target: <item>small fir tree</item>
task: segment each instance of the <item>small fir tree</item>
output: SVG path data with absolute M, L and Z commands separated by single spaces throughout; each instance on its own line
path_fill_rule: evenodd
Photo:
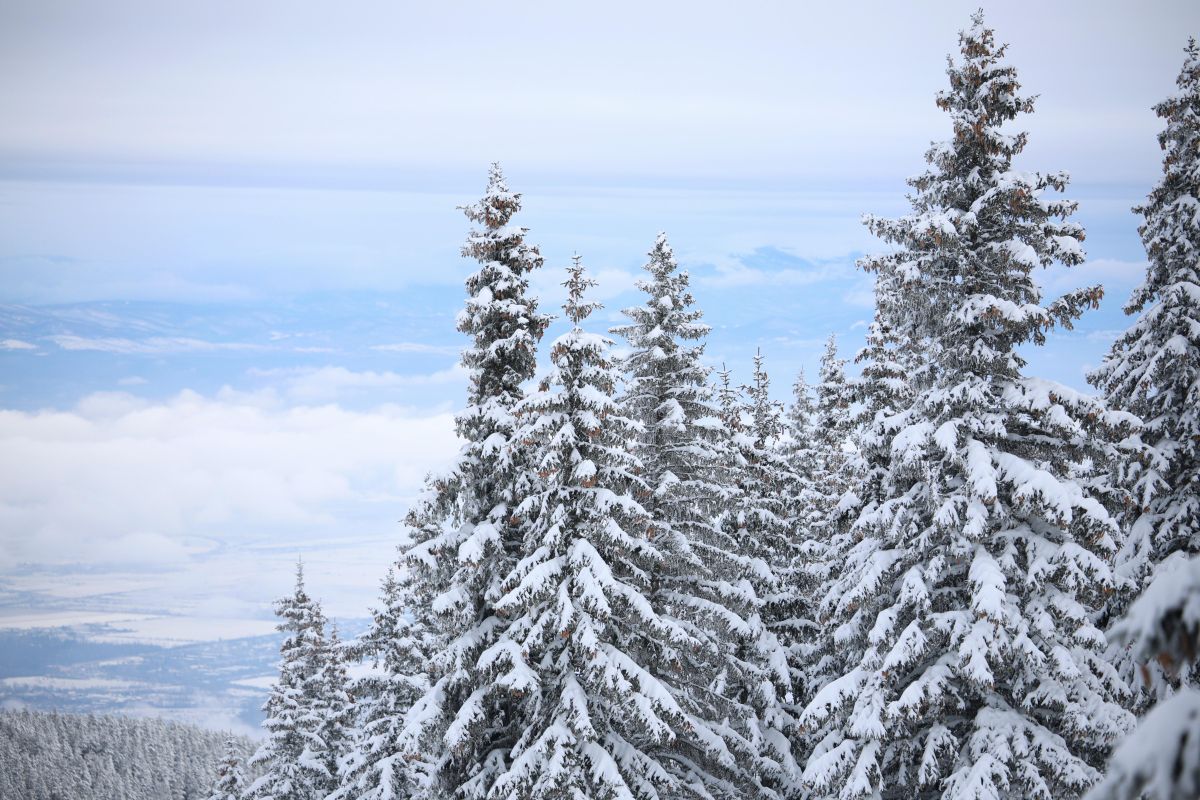
M 325 797 L 337 777 L 328 772 L 327 746 L 322 734 L 324 672 L 329 654 L 325 633 L 325 619 L 319 604 L 308 595 L 304 585 L 303 566 L 298 562 L 293 594 L 276 602 L 275 613 L 280 619 L 278 630 L 286 634 L 280 649 L 279 676 L 264 707 L 267 736 L 252 758 L 250 763 L 262 767 L 265 772 L 246 790 L 249 800 L 314 800 Z
M 237 739 L 230 737 L 226 742 L 224 755 L 218 767 L 217 775 L 207 800 L 241 800 L 244 783 L 244 778 L 242 770 L 242 758 L 243 746 Z

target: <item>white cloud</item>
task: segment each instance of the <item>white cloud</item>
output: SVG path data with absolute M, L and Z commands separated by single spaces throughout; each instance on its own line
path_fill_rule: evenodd
M 873 3 L 864 25 L 862 4 L 749 4 L 731 16 L 720 3 L 608 3 L 602 8 L 481 6 L 465 17 L 446 4 L 367 3 L 361 13 L 331 18 L 320 3 L 277 0 L 248 4 L 222 0 L 199 5 L 112 0 L 101 11 L 79 3 L 67 14 L 54 3 L 7 4 L 6 64 L 24 79 L 0 86 L 7 112 L 0 149 L 42 160 L 90 156 L 116 162 L 349 163 L 364 170 L 480 162 L 493 156 L 618 175 L 633 170 L 662 173 L 858 175 L 918 154 L 940 116 L 930 100 L 945 83 L 944 60 L 971 8 L 952 0 L 925 3 L 916 15 L 905 4 Z M 1026 87 L 1044 96 L 1044 138 L 1060 153 L 1084 153 L 1087 166 L 1127 175 L 1156 160 L 1148 104 L 1167 90 L 1180 60 L 1181 30 L 1195 26 L 1195 4 L 1180 0 L 1145 4 L 1076 2 L 992 4 L 988 19 L 1009 42 Z M 499 86 L 476 79 L 491 69 L 506 76 Z
M 282 541 L 294 546 L 307 539 L 349 537 L 364 527 L 387 530 L 402 513 L 406 501 L 418 491 L 424 473 L 450 459 L 457 448 L 451 415 L 416 416 L 392 405 L 358 413 L 335 406 L 274 406 L 227 394 L 214 398 L 185 392 L 165 402 L 151 403 L 120 392 L 91 395 L 70 411 L 0 412 L 0 556 L 0 566 L 21 563 L 181 563 L 218 541 Z
M 390 352 L 426 354 L 457 356 L 461 350 L 461 346 L 453 345 L 433 345 L 417 342 L 397 342 L 371 346 L 371 349 L 379 351 Z
M 238 351 L 247 351 L 268 349 L 263 346 L 250 343 L 234 342 L 215 342 L 186 337 L 153 337 L 139 340 L 117 337 L 84 337 L 73 335 L 56 335 L 48 338 L 62 349 L 76 351 L 97 351 L 118 354 L 162 355 L 189 352 Z
M 448 368 L 427 374 L 406 374 L 389 371 L 355 371 L 339 366 L 309 367 L 293 367 L 249 370 L 253 377 L 268 379 L 286 395 L 296 401 L 311 402 L 331 401 L 358 392 L 449 385 L 466 382 L 466 371 L 457 364 Z
M 0 350 L 33 350 L 37 349 L 36 345 L 17 339 L 5 339 L 0 341 Z
M 716 260 L 714 264 L 715 273 L 697 275 L 697 284 L 715 288 L 738 288 L 754 286 L 782 287 L 787 286 L 804 286 L 827 281 L 843 280 L 854 275 L 853 259 L 822 263 L 812 263 L 803 268 L 785 267 L 778 269 L 765 269 L 748 265 L 741 258 L 732 257 Z

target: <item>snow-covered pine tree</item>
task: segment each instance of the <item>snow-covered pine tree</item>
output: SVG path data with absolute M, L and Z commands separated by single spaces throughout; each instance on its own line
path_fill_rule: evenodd
M 1129 600 L 1153 581 L 1156 567 L 1174 553 L 1200 554 L 1200 255 L 1200 220 L 1195 212 L 1200 192 L 1200 49 L 1193 38 L 1187 45 L 1185 62 L 1177 81 L 1178 93 L 1154 107 L 1166 124 L 1158 139 L 1164 152 L 1163 177 L 1137 212 L 1144 216 L 1140 231 L 1149 261 L 1144 283 L 1134 291 L 1124 311 L 1140 316 L 1117 340 L 1102 365 L 1088 379 L 1104 392 L 1111 405 L 1137 414 L 1144 422 L 1134 457 L 1120 461 L 1118 479 L 1132 494 L 1129 531 L 1117 558 L 1118 574 L 1129 581 Z M 1151 665 L 1148 703 L 1164 695 L 1171 685 L 1160 669 Z
M 500 639 L 507 621 L 496 613 L 495 602 L 503 595 L 502 584 L 520 557 L 526 524 L 514 511 L 537 488 L 536 474 L 524 463 L 524 449 L 510 446 L 515 425 L 513 410 L 524 397 L 522 384 L 533 377 L 536 367 L 536 348 L 551 318 L 538 312 L 536 299 L 529 295 L 529 274 L 543 264 L 539 252 L 525 242 L 526 230 L 511 223 L 521 206 L 520 195 L 509 190 L 498 165 L 493 165 L 483 200 L 463 210 L 477 226 L 469 235 L 462 254 L 479 262 L 479 268 L 466 281 L 468 300 L 458 319 L 458 329 L 473 339 L 461 358 L 470 375 L 468 404 L 456 417 L 457 431 L 465 443 L 452 469 L 429 483 L 425 497 L 407 517 L 413 541 L 400 555 L 399 575 L 406 609 L 428 629 L 422 649 L 428 656 L 428 687 L 407 712 L 402 743 L 406 758 L 434 776 L 426 790 L 430 797 L 484 798 L 494 777 L 507 769 L 508 752 L 522 733 L 515 726 L 517 697 L 497 680 L 497 666 L 479 658 Z
M 632 351 L 623 361 L 625 388 L 619 400 L 625 414 L 641 424 L 634 451 L 642 463 L 644 480 L 649 492 L 642 502 L 657 526 L 672 527 L 691 540 L 707 540 L 723 489 L 711 479 L 720 462 L 723 427 L 708 383 L 709 369 L 700 362 L 709 326 L 701 322 L 702 314 L 689 290 L 690 276 L 679 268 L 665 234 L 659 233 L 644 269 L 650 276 L 637 284 L 648 296 L 644 305 L 623 309 L 630 322 L 613 328 L 611 332 L 626 338 Z
M 1155 578 L 1110 631 L 1114 644 L 1127 648 L 1132 658 L 1143 665 L 1143 675 L 1149 680 L 1151 663 L 1170 681 L 1182 687 L 1152 708 L 1112 754 L 1105 779 L 1088 794 L 1088 800 L 1192 800 L 1200 795 L 1200 691 L 1196 677 L 1200 668 L 1200 557 L 1177 551 L 1157 566 Z
M 1127 417 L 1065 387 L 1023 375 L 1018 345 L 1043 342 L 1047 327 L 1069 324 L 1100 296 L 1097 289 L 1080 290 L 1043 307 L 1032 271 L 1039 266 L 1080 263 L 1082 228 L 1065 220 L 1075 204 L 1045 196 L 1066 186 L 1065 175 L 1017 172 L 1011 163 L 1027 137 L 1002 133 L 1001 125 L 1032 109 L 1032 99 L 1020 97 L 1016 73 L 978 12 L 960 37 L 961 58 L 949 64 L 950 87 L 937 101 L 952 117 L 954 138 L 927 151 L 928 171 L 911 181 L 913 214 L 894 220 L 867 217 L 872 232 L 899 247 L 894 253 L 863 259 L 861 266 L 897 280 L 896 332 L 918 346 L 929 369 L 918 373 L 910 407 L 889 424 L 879 504 L 865 506 L 854 523 L 854 539 L 825 602 L 840 657 L 839 675 L 823 687 L 806 707 L 801 722 L 826 733 L 805 766 L 805 781 L 819 798 L 1073 798 L 1097 781 L 1106 751 L 1133 721 L 1117 702 L 1127 690 L 1101 654 L 1107 642 L 1090 618 L 1113 583 L 1109 562 L 1117 527 L 1102 505 L 1070 478 L 1066 464 L 1104 455 L 1097 444 Z
M 755 621 L 761 604 L 749 576 L 765 566 L 744 554 L 736 537 L 720 529 L 715 516 L 738 495 L 732 468 L 737 459 L 708 382 L 709 370 L 700 361 L 708 330 L 689 290 L 689 275 L 679 269 L 665 234 L 659 234 L 645 267 L 650 276 L 637 284 L 648 296 L 645 304 L 622 311 L 631 321 L 612 330 L 629 342 L 631 352 L 623 361 L 626 389 L 618 400 L 623 413 L 641 425 L 633 449 L 642 465 L 643 495 L 638 498 L 648 513 L 655 541 L 675 539 L 673 568 L 656 577 L 650 599 L 654 607 L 679 619 L 704 646 L 676 651 L 687 675 L 693 676 L 688 695 L 698 717 L 724 721 L 720 729 L 728 747 L 743 768 L 738 780 L 768 793 L 786 769 L 787 743 L 781 741 L 773 709 L 780 702 L 774 678 L 777 665 L 767 660 L 760 647 L 762 626 Z
M 851 396 L 845 373 L 845 360 L 839 358 L 836 336 L 831 334 L 827 340 L 825 349 L 820 360 L 819 381 L 815 388 L 816 399 L 813 424 L 813 439 L 821 460 L 821 466 L 827 490 L 836 504 L 847 487 L 844 472 L 847 459 L 845 450 L 852 428 L 850 413 Z
M 372 614 L 372 625 L 354 648 L 356 658 L 373 663 L 374 669 L 350 684 L 356 710 L 352 745 L 343 766 L 339 789 L 330 800 L 398 800 L 415 796 L 420 788 L 428 785 L 431 777 L 424 769 L 424 763 L 406 758 L 403 739 L 406 713 L 428 688 L 428 677 L 424 670 L 429 656 L 422 649 L 426 642 L 421 621 L 407 619 L 404 606 L 405 598 L 393 569 L 389 569 L 382 585 L 382 603 Z
M 815 601 L 828 576 L 830 563 L 826 556 L 828 541 L 823 528 L 827 510 L 827 494 L 823 485 L 821 453 L 816 444 L 814 424 L 816 410 L 812 392 L 801 369 L 793 385 L 792 399 L 785 421 L 786 436 L 780 449 L 787 466 L 788 484 L 783 491 L 787 526 L 794 542 L 788 567 L 782 577 L 785 588 L 784 601 L 788 608 L 786 613 L 775 612 L 774 628 L 787 649 L 792 676 L 793 713 L 798 713 L 811 693 L 814 682 L 813 669 L 822 658 L 820 640 L 823 629 L 818 625 Z M 803 754 L 802 737 L 794 733 L 795 752 Z
M 298 561 L 293 594 L 276 601 L 275 612 L 280 619 L 278 630 L 286 634 L 280 649 L 279 676 L 263 709 L 266 715 L 263 725 L 268 734 L 249 763 L 263 767 L 264 773 L 246 789 L 248 800 L 316 800 L 325 796 L 337 775 L 330 776 L 325 758 L 327 750 L 322 734 L 322 715 L 321 701 L 324 669 L 328 651 L 325 635 L 325 619 L 318 603 L 308 595 L 304 585 L 303 566 Z
M 1115 343 L 1103 365 L 1088 377 L 1115 406 L 1135 413 L 1143 419 L 1134 457 L 1120 462 L 1118 478 L 1132 490 L 1131 526 L 1117 558 L 1118 573 L 1128 580 L 1132 604 L 1109 631 L 1119 662 L 1136 664 L 1137 683 L 1148 690 L 1140 704 L 1152 708 L 1112 755 L 1105 780 L 1088 797 L 1095 800 L 1183 800 L 1200 796 L 1200 607 L 1200 257 L 1200 222 L 1194 213 L 1200 193 L 1200 48 L 1192 38 L 1186 47 L 1184 65 L 1177 80 L 1178 92 L 1154 108 L 1166 124 L 1158 139 L 1164 152 L 1163 178 L 1137 212 L 1145 216 L 1140 231 L 1149 261 L 1145 283 L 1135 290 L 1125 310 L 1140 317 Z
M 331 623 L 327 635 L 322 636 L 315 646 L 315 672 L 312 679 L 312 711 L 315 740 L 307 755 L 312 760 L 307 768 L 317 797 L 325 798 L 341 786 L 341 764 L 352 748 L 355 708 L 349 692 L 345 653 L 336 625 Z
M 743 427 L 742 413 L 743 409 L 740 389 L 732 384 L 731 372 L 723 363 L 721 369 L 716 371 L 717 383 L 715 388 L 718 412 L 718 417 L 729 432 L 739 432 Z
M 633 495 L 642 484 L 637 460 L 626 448 L 639 426 L 623 415 L 611 396 L 618 376 L 607 356 L 610 340 L 582 330 L 582 322 L 598 305 L 583 298 L 591 282 L 577 257 L 568 269 L 566 315 L 573 327 L 551 345 L 551 373 L 517 411 L 523 421 L 513 446 L 526 449 L 544 485 L 518 511 L 532 520 L 525 551 L 495 608 L 508 622 L 503 638 L 484 652 L 482 659 L 495 667 L 498 683 L 522 698 L 519 736 L 506 771 L 496 779 L 490 798 L 528 799 L 651 798 L 683 796 L 684 790 L 709 761 L 706 750 L 721 739 L 689 709 L 686 686 L 690 678 L 677 654 L 703 644 L 675 620 L 660 615 L 647 598 L 658 575 L 672 568 L 674 537 L 654 535 L 645 512 Z
M 799 792 L 799 770 L 789 743 L 795 723 L 789 712 L 794 706 L 793 655 L 797 622 L 805 613 L 806 587 L 795 569 L 806 552 L 804 541 L 807 531 L 797 529 L 789 517 L 788 494 L 800 484 L 780 446 L 785 425 L 782 405 L 770 397 L 770 380 L 760 350 L 753 358 L 752 382 L 743 387 L 745 429 L 733 433 L 738 466 L 738 492 L 731 507 L 724 512 L 723 531 L 734 530 L 729 545 L 749 560 L 744 579 L 758 600 L 747 621 L 757 633 L 752 643 L 755 652 L 747 657 L 746 673 L 757 677 L 764 687 L 761 693 L 748 692 L 758 726 L 754 734 L 766 759 L 761 768 L 765 782 L 787 798 Z
M 242 754 L 245 746 L 235 738 L 230 737 L 226 742 L 225 753 L 218 767 L 217 774 L 207 800 L 242 800 L 242 793 L 244 786 L 244 778 L 242 770 Z
M 799 483 L 786 497 L 791 523 L 800 530 L 807 530 L 817 523 L 813 484 L 817 478 L 819 453 L 815 444 L 815 419 L 816 409 L 811 387 L 807 383 L 803 369 L 798 372 L 792 388 L 792 401 L 788 406 L 784 422 L 785 435 L 780 444 L 780 450 L 788 461 L 790 471 Z

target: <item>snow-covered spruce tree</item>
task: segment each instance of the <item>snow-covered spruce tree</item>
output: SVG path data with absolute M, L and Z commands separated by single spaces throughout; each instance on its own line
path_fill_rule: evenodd
M 263 767 L 264 772 L 245 792 L 250 800 L 316 800 L 325 796 L 336 783 L 336 774 L 329 773 L 328 748 L 323 737 L 325 668 L 329 653 L 325 632 L 325 619 L 319 604 L 305 590 L 302 564 L 298 563 L 294 593 L 276 602 L 275 613 L 280 619 L 278 630 L 286 634 L 280 652 L 279 676 L 264 706 L 266 737 L 249 763 Z
M 309 752 L 314 762 L 308 768 L 319 797 L 323 798 L 337 790 L 341 784 L 342 762 L 350 752 L 353 742 L 355 707 L 350 695 L 346 664 L 345 647 L 341 641 L 335 624 L 331 624 L 327 635 L 322 637 L 316 647 L 316 671 L 313 677 L 312 711 L 317 742 Z
M 1129 532 L 1117 556 L 1118 574 L 1129 581 L 1129 599 L 1152 582 L 1156 566 L 1175 553 L 1200 554 L 1200 220 L 1195 213 L 1200 196 L 1200 47 L 1191 39 L 1177 84 L 1180 91 L 1154 109 L 1167 124 L 1158 139 L 1164 152 L 1164 176 L 1138 211 L 1145 217 L 1140 231 L 1149 261 L 1145 282 L 1133 292 L 1125 313 L 1140 315 L 1132 327 L 1117 339 L 1102 366 L 1088 377 L 1103 392 L 1111 405 L 1137 414 L 1143 421 L 1136 457 L 1121 461 L 1118 479 L 1132 494 Z M 1171 686 L 1158 668 L 1151 668 L 1148 702 L 1162 696 Z
M 786 798 L 799 792 L 799 769 L 786 742 L 793 737 L 794 720 L 789 713 L 796 699 L 793 666 L 800 641 L 796 636 L 800 621 L 807 618 L 807 583 L 798 571 L 810 551 L 806 546 L 808 531 L 795 527 L 795 521 L 789 518 L 788 495 L 802 484 L 780 446 L 785 425 L 782 405 L 770 397 L 770 379 L 760 351 L 755 353 L 751 383 L 743 387 L 745 429 L 734 431 L 739 493 L 725 515 L 721 529 L 734 532 L 730 544 L 750 563 L 744 577 L 758 600 L 758 607 L 748 620 L 757 633 L 748 672 L 774 684 L 774 688 L 752 702 L 760 728 L 756 733 L 767 753 L 768 783 Z
M 422 771 L 423 763 L 405 759 L 403 738 L 406 713 L 428 688 L 428 677 L 424 671 L 428 656 L 422 649 L 426 642 L 421 621 L 408 619 L 405 614 L 404 597 L 394 569 L 389 569 L 382 586 L 382 603 L 372 614 L 372 623 L 366 634 L 355 644 L 354 657 L 373 663 L 374 669 L 350 685 L 356 708 L 353 742 L 342 769 L 339 789 L 330 800 L 388 800 L 413 797 L 421 787 L 428 785 L 431 776 Z
M 665 234 L 659 234 L 645 267 L 649 276 L 637 285 L 648 295 L 645 304 L 623 310 L 630 322 L 611 331 L 627 339 L 631 352 L 623 361 L 625 389 L 618 401 L 623 413 L 641 425 L 632 450 L 641 463 L 644 488 L 638 498 L 648 513 L 655 541 L 674 540 L 673 568 L 654 577 L 650 599 L 656 609 L 679 619 L 698 640 L 695 648 L 676 651 L 691 684 L 687 693 L 698 717 L 727 721 L 722 727 L 727 746 L 744 768 L 743 782 L 758 783 L 764 793 L 785 780 L 788 744 L 781 736 L 775 709 L 781 701 L 777 678 L 778 664 L 762 651 L 762 624 L 755 622 L 761 603 L 750 577 L 766 566 L 743 553 L 740 542 L 715 523 L 719 510 L 736 496 L 730 438 L 708 384 L 709 369 L 700 362 L 707 328 L 689 290 L 689 275 L 679 269 Z
M 672 567 L 676 538 L 656 536 L 633 492 L 643 484 L 627 444 L 639 428 L 616 407 L 612 394 L 618 376 L 607 355 L 610 340 L 584 331 L 581 324 L 598 305 L 583 298 L 591 282 L 577 256 L 569 269 L 565 314 L 573 328 L 552 343 L 550 376 L 516 410 L 522 422 L 512 446 L 526 449 L 544 485 L 518 511 L 532 521 L 522 558 L 495 606 L 508 622 L 504 636 L 480 657 L 496 671 L 498 684 L 524 699 L 518 721 L 521 735 L 512 750 L 508 768 L 495 781 L 489 797 L 513 799 L 681 797 L 691 782 L 711 783 L 709 748 L 724 744 L 689 708 L 686 685 L 690 678 L 676 653 L 703 645 L 681 624 L 660 614 L 646 598 L 656 577 Z
M 790 519 L 796 527 L 805 530 L 816 524 L 815 487 L 819 465 L 819 452 L 815 443 L 815 421 L 816 409 L 812 390 L 807 382 L 802 368 L 798 373 L 792 389 L 792 401 L 788 406 L 784 422 L 785 437 L 781 440 L 779 448 L 789 464 L 790 472 L 799 483 L 786 497 Z
M 1107 642 L 1090 617 L 1114 582 L 1109 564 L 1117 528 L 1103 506 L 1069 478 L 1067 464 L 1103 455 L 1097 443 L 1112 435 L 1109 428 L 1129 418 L 1062 386 L 1024 376 L 1018 345 L 1042 342 L 1047 327 L 1070 324 L 1100 293 L 1082 289 L 1044 307 L 1032 273 L 1039 265 L 1080 263 L 1082 228 L 1065 220 L 1075 204 L 1045 196 L 1065 186 L 1066 176 L 1014 171 L 1011 161 L 1025 146 L 1025 135 L 1001 133 L 1001 126 L 1033 108 L 979 13 L 960 37 L 961 59 L 949 63 L 950 88 L 937 101 L 952 117 L 954 138 L 928 150 L 929 170 L 911 181 L 913 213 L 897 220 L 866 218 L 873 233 L 898 246 L 892 254 L 863 259 L 862 267 L 896 279 L 898 320 L 883 319 L 919 347 L 928 369 L 918 375 L 910 407 L 889 424 L 880 503 L 864 506 L 853 526 L 854 537 L 826 603 L 840 656 L 840 674 L 821 689 L 805 709 L 801 723 L 827 732 L 807 763 L 804 778 L 817 796 L 848 798 L 1075 798 L 1099 779 L 1104 756 L 1133 719 L 1117 702 L 1127 690 L 1101 654 Z
M 241 742 L 232 737 L 226 741 L 226 751 L 219 765 L 212 789 L 207 800 L 241 800 L 244 781 L 242 769 L 242 755 L 244 748 Z
M 704 539 L 724 490 L 710 479 L 720 464 L 722 424 L 707 382 L 710 371 L 700 362 L 704 338 L 709 330 L 689 290 L 689 274 L 679 269 L 665 234 L 659 233 L 644 269 L 650 276 L 637 284 L 648 296 L 645 304 L 622 310 L 631 322 L 611 330 L 626 339 L 632 351 L 621 364 L 625 372 L 625 388 L 619 400 L 625 414 L 641 424 L 634 452 L 641 460 L 649 493 L 642 502 L 657 525 L 672 527 L 692 539 Z
M 793 385 L 793 396 L 785 421 L 786 436 L 779 448 L 787 466 L 788 485 L 782 490 L 787 524 L 793 542 L 786 571 L 783 576 L 787 613 L 776 612 L 773 626 L 787 649 L 792 681 L 793 711 L 801 709 L 813 686 L 812 668 L 821 658 L 821 628 L 817 623 L 815 600 L 828 577 L 827 540 L 823 527 L 827 509 L 827 493 L 823 484 L 821 453 L 817 446 L 814 428 L 815 406 L 812 392 L 801 369 Z M 801 739 L 793 732 L 793 739 L 798 745 Z
M 812 482 L 813 487 L 819 492 L 818 505 L 819 513 L 818 526 L 813 532 L 813 538 L 826 544 L 840 531 L 844 531 L 849 522 L 849 512 L 859 502 L 856 492 L 857 477 L 852 473 L 856 462 L 847 451 L 853 428 L 850 409 L 852 401 L 851 387 L 845 375 L 845 360 L 838 357 L 836 335 L 830 335 L 820 361 L 819 381 L 815 388 L 815 406 L 813 414 L 812 445 L 816 458 L 816 468 Z
M 1109 632 L 1115 644 L 1128 648 L 1132 658 L 1142 663 L 1147 679 L 1150 675 L 1149 663 L 1165 672 L 1168 679 L 1183 685 L 1177 692 L 1156 705 L 1118 746 L 1109 762 L 1105 779 L 1087 795 L 1088 800 L 1192 800 L 1200 795 L 1200 690 L 1195 686 L 1200 657 L 1200 556 L 1188 556 L 1178 551 L 1159 564 L 1154 579 Z
M 845 373 L 845 360 L 838 358 L 836 335 L 830 335 L 820 361 L 819 381 L 815 388 L 816 398 L 813 429 L 814 443 L 819 452 L 826 480 L 832 481 L 828 488 L 837 499 L 846 487 L 838 485 L 842 477 L 846 460 L 845 447 L 850 437 L 852 427 L 850 413 L 850 392 Z
M 456 418 L 457 431 L 465 443 L 452 469 L 429 483 L 425 497 L 408 516 L 413 543 L 401 552 L 399 569 L 405 608 L 428 629 L 422 649 L 430 657 L 427 667 L 428 687 L 406 714 L 402 746 L 415 774 L 429 772 L 433 777 L 424 791 L 431 797 L 484 798 L 494 777 L 507 769 L 508 752 L 522 734 L 516 726 L 518 697 L 497 681 L 497 667 L 479 657 L 500 639 L 507 622 L 495 612 L 495 603 L 503 594 L 502 583 L 519 560 L 527 524 L 514 511 L 536 489 L 536 476 L 524 462 L 524 449 L 510 446 L 515 425 L 513 410 L 523 398 L 522 384 L 535 375 L 537 346 L 549 322 L 528 292 L 529 274 L 543 264 L 539 252 L 525 241 L 526 230 L 510 223 L 520 208 L 520 195 L 508 190 L 498 165 L 493 165 L 484 199 L 464 209 L 467 217 L 478 225 L 469 235 L 462 255 L 479 261 L 479 269 L 466 280 L 468 297 L 457 328 L 473 339 L 461 358 L 470 375 L 468 404 Z

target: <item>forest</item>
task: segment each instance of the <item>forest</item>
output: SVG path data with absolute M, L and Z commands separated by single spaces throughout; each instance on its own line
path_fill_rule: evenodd
M 2 798 L 30 800 L 197 800 L 207 797 L 222 763 L 238 763 L 255 750 L 250 740 L 177 723 L 120 716 L 79 715 L 26 711 L 0 711 L 0 794 Z

